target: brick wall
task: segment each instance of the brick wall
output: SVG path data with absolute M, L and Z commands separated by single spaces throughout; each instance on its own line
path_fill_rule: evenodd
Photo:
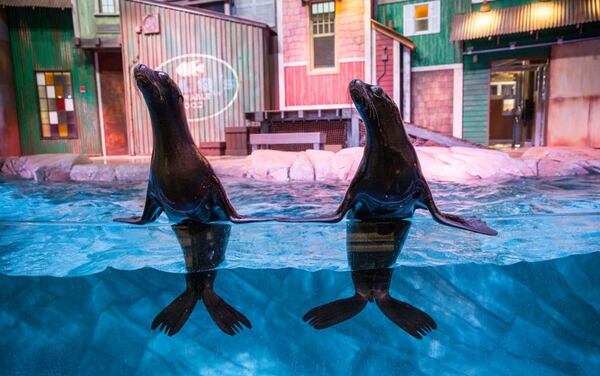
M 453 69 L 436 71 L 416 72 L 412 72 L 412 100 L 413 104 L 412 115 L 412 123 L 418 126 L 448 135 L 452 135 L 453 121 Z

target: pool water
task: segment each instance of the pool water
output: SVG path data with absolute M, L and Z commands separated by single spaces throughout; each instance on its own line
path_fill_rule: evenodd
M 526 179 L 490 186 L 431 185 L 439 208 L 452 213 L 477 215 L 500 232 L 497 237 L 488 237 L 437 225 L 426 212 L 419 212 L 410 222 L 362 225 L 344 221 L 337 224 L 289 224 L 271 223 L 173 228 L 164 217 L 152 225 L 141 227 L 112 223 L 112 216 L 136 216 L 142 209 L 145 186 L 0 181 L 0 369 L 2 374 L 235 374 L 520 374 L 598 374 L 600 368 L 600 212 L 600 175 L 548 180 Z M 282 184 L 240 181 L 224 181 L 233 203 L 242 214 L 261 216 L 295 216 L 325 214 L 335 210 L 347 187 L 323 184 Z

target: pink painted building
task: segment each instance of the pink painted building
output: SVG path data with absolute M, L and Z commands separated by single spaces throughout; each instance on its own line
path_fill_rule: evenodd
M 378 83 L 389 93 L 394 95 L 394 99 L 408 111 L 410 104 L 410 74 L 403 74 L 403 67 L 410 67 L 410 51 L 414 49 L 414 44 L 408 39 L 389 28 L 372 20 L 371 2 L 367 0 L 322 1 L 277 0 L 276 11 L 278 42 L 279 110 L 343 108 L 350 108 L 352 105 L 347 88 L 349 81 L 356 78 L 372 83 Z

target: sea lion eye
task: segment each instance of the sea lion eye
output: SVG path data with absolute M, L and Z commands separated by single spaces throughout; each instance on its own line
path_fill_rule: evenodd
M 371 86 L 370 89 L 372 93 L 376 96 L 382 96 L 383 94 L 383 90 L 378 86 Z

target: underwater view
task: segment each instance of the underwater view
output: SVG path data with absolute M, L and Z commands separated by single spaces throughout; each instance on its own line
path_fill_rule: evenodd
M 130 216 L 142 210 L 145 184 L 128 185 L 49 183 L 0 180 L 0 332 L 0 368 L 6 374 L 340 374 L 563 374 L 597 374 L 600 369 L 600 253 L 600 175 L 553 179 L 524 179 L 503 184 L 482 186 L 430 185 L 440 208 L 455 213 L 476 215 L 498 230 L 498 237 L 486 237 L 436 224 L 427 211 L 420 211 L 409 221 L 390 221 L 290 224 L 273 222 L 240 225 L 224 223 L 170 225 L 165 216 L 144 228 L 112 222 L 113 216 Z M 347 187 L 318 183 L 294 184 L 223 180 L 229 197 L 242 214 L 258 216 L 310 216 L 335 211 Z

